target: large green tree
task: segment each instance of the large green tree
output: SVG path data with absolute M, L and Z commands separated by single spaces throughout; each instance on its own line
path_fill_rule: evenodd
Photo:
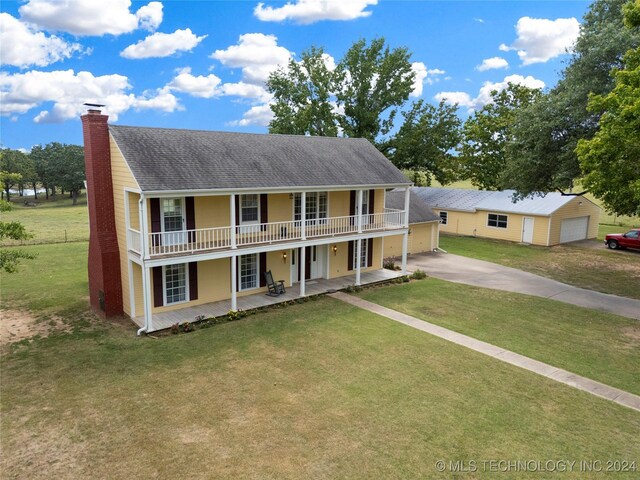
M 35 174 L 32 163 L 27 155 L 19 150 L 7 149 L 0 150 L 0 171 L 3 172 L 2 181 L 3 187 L 7 200 L 10 200 L 11 193 L 10 190 L 16 186 L 20 191 L 24 183 L 31 180 Z
M 271 107 L 275 117 L 270 124 L 270 133 L 284 133 L 335 136 L 339 133 L 348 137 L 366 138 L 382 149 L 388 145 L 381 138 L 391 131 L 398 109 L 406 103 L 410 95 L 415 77 L 410 61 L 410 54 L 406 48 L 389 49 L 382 37 L 367 43 L 364 39 L 354 43 L 332 71 L 327 64 L 328 57 L 321 48 L 312 48 L 301 55 L 300 61 L 290 61 L 287 67 L 272 73 L 267 83 L 267 89 L 275 97 Z
M 302 53 L 300 61 L 290 60 L 286 68 L 280 68 L 275 73 L 271 74 L 267 82 L 267 90 L 273 94 L 274 102 L 271 108 L 275 115 L 269 126 L 270 133 L 322 136 L 336 136 L 338 132 L 338 117 L 335 111 L 335 101 L 333 93 L 335 89 L 335 77 L 333 72 L 327 64 L 327 57 L 322 48 L 312 48 Z
M 582 184 L 604 202 L 607 208 L 620 215 L 640 215 L 640 47 L 629 50 L 625 56 L 625 68 L 613 73 L 616 83 L 615 87 L 608 95 L 593 95 L 589 101 L 589 110 L 602 115 L 599 122 L 599 130 L 592 139 L 579 141 L 577 151 L 585 176 Z M 640 28 L 640 0 L 625 5 L 625 25 L 631 30 Z
M 387 135 L 392 128 L 397 109 L 405 104 L 412 90 L 415 77 L 410 60 L 410 52 L 405 47 L 391 49 L 386 44 L 384 38 L 376 38 L 367 45 L 366 40 L 359 40 L 352 45 L 336 68 L 337 89 L 336 94 L 338 107 L 344 111 L 339 120 L 345 135 L 349 137 L 365 138 L 375 144 L 381 136 Z
M 514 137 L 511 129 L 516 115 L 518 111 L 530 105 L 541 97 L 541 90 L 531 88 L 521 85 L 509 83 L 507 88 L 499 91 L 495 90 L 491 92 L 492 101 L 477 111 L 465 122 L 463 130 L 464 140 L 461 151 L 460 160 L 464 177 L 471 180 L 474 185 L 480 188 L 490 190 L 498 190 L 510 187 L 506 183 L 504 174 L 508 161 L 507 143 Z
M 419 100 L 413 104 L 411 109 L 403 113 L 404 123 L 390 142 L 392 149 L 390 153 L 391 159 L 396 166 L 414 172 L 414 178 L 421 178 L 417 183 L 430 185 L 433 177 L 442 184 L 446 184 L 458 179 L 458 158 L 455 154 L 461 141 L 461 121 L 457 113 L 457 106 L 448 105 L 442 102 L 437 106 Z
M 514 137 L 509 148 L 510 156 L 508 168 L 505 174 L 506 181 L 523 195 L 552 190 L 570 191 L 582 174 L 575 150 L 579 140 L 593 138 L 602 112 L 587 109 L 589 94 L 606 95 L 614 88 L 615 83 L 610 73 L 612 69 L 623 67 L 623 55 L 631 48 L 637 48 L 640 41 L 639 31 L 623 28 L 622 8 L 627 0 L 596 0 L 590 7 L 584 18 L 574 52 L 557 85 L 539 101 L 519 111 L 514 120 Z

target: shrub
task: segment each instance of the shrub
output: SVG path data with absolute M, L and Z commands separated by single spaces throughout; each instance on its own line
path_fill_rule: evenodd
M 194 329 L 193 325 L 189 322 L 185 322 L 181 325 L 183 333 L 187 333 L 193 331 Z
M 383 259 L 383 268 L 395 271 L 397 269 L 394 258 L 388 257 L 390 258 Z
M 423 279 L 427 277 L 427 274 L 423 271 L 419 269 L 416 269 L 411 276 L 412 279 L 419 280 Z
M 178 323 L 174 323 L 170 328 L 170 330 L 172 334 L 176 334 L 180 333 L 180 327 Z

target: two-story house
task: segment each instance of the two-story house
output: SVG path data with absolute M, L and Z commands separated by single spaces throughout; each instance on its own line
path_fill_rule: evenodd
M 406 272 L 409 191 L 410 183 L 372 144 L 362 139 L 250 134 L 109 125 L 100 110 L 91 110 L 82 117 L 84 135 L 90 227 L 89 266 L 90 301 L 95 310 L 105 316 L 127 314 L 147 333 L 181 321 L 193 321 L 194 313 L 213 314 L 205 306 L 220 304 L 225 311 L 239 309 L 245 297 L 266 298 L 265 272 L 270 270 L 276 280 L 284 280 L 288 299 L 331 288 L 333 279 L 358 285 L 393 273 L 381 270 L 384 237 L 402 235 L 404 240 L 402 271 Z M 406 201 L 404 209 L 385 209 L 385 191 L 394 188 L 404 188 Z

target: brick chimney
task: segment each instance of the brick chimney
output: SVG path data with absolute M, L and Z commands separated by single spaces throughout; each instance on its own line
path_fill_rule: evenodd
M 123 315 L 121 275 L 119 249 L 116 232 L 113 185 L 112 180 L 109 133 L 107 121 L 109 115 L 102 115 L 100 110 L 90 108 L 87 114 L 81 116 L 83 130 L 90 232 L 88 260 L 88 271 L 90 302 L 93 310 L 102 317 Z

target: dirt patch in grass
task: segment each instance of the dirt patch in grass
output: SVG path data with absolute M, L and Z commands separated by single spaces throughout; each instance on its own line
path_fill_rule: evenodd
M 70 331 L 70 326 L 63 321 L 60 317 L 54 316 L 39 318 L 27 311 L 11 310 L 2 310 L 0 313 L 0 345 L 5 345 L 38 336 L 45 337 L 49 335 L 53 332 Z

